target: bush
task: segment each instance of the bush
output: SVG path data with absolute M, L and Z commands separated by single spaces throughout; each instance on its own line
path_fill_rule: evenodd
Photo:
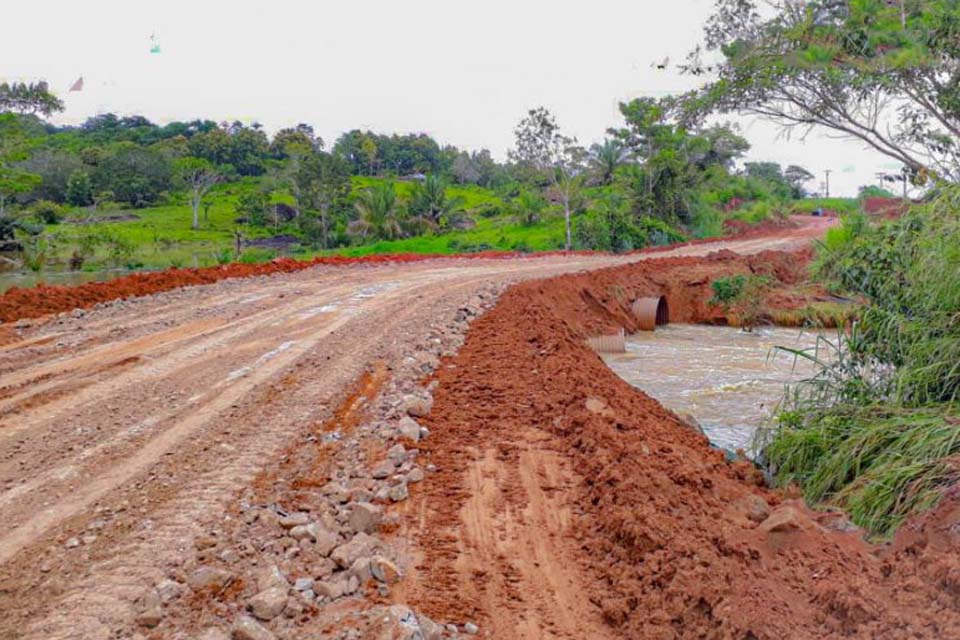
M 62 220 L 64 212 L 62 207 L 55 202 L 44 200 L 40 200 L 33 204 L 30 210 L 33 215 L 36 219 L 44 224 L 52 225 L 57 224 Z
M 960 453 L 956 402 L 960 394 L 960 332 L 956 311 L 960 308 L 960 187 L 951 187 L 926 206 L 912 208 L 901 220 L 870 225 L 863 216 L 849 216 L 818 248 L 816 273 L 847 293 L 868 300 L 853 323 L 832 342 L 821 341 L 827 352 L 793 352 L 817 364 L 816 375 L 789 390 L 772 433 L 761 435 L 764 452 L 779 484 L 799 482 L 808 498 L 848 509 L 854 522 L 880 535 L 889 534 L 904 518 L 935 503 L 943 488 L 960 480 L 954 461 Z
M 736 317 L 744 331 L 751 332 L 760 319 L 764 308 L 765 299 L 770 287 L 770 279 L 762 275 L 738 275 L 720 278 L 710 283 L 714 294 L 708 303 L 720 306 L 728 313 L 733 313 Z

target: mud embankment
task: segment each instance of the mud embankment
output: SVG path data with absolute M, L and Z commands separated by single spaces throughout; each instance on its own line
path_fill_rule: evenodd
M 895 544 L 871 546 L 841 513 L 816 513 L 786 494 L 765 488 L 760 474 L 747 462 L 731 463 L 658 403 L 617 377 L 583 342 L 587 335 L 633 325 L 627 310 L 634 296 L 664 293 L 669 297 L 673 321 L 710 321 L 714 312 L 705 304 L 711 278 L 724 273 L 769 269 L 786 282 L 798 275 L 803 262 L 783 253 L 748 257 L 721 254 L 702 259 L 670 259 L 521 284 L 508 290 L 494 309 L 475 321 L 460 352 L 442 363 L 435 376 L 434 405 L 427 422 L 432 436 L 420 445 L 422 455 L 438 472 L 413 495 L 400 532 L 417 541 L 418 560 L 405 591 L 408 602 L 436 619 L 476 619 L 488 637 L 749 638 L 960 638 L 960 500 L 949 496 L 934 513 L 904 526 Z

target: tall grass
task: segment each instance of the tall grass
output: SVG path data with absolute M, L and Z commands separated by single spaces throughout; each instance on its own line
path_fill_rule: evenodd
M 814 351 L 793 353 L 816 362 L 817 374 L 789 390 L 773 431 L 762 436 L 764 455 L 779 484 L 799 483 L 808 499 L 846 508 L 856 523 L 879 535 L 888 534 L 909 515 L 934 503 L 942 487 L 957 481 L 960 456 L 960 424 L 957 401 L 960 390 L 960 188 L 950 188 L 927 205 L 915 208 L 901 220 L 871 225 L 862 216 L 850 215 L 823 240 L 815 264 L 815 274 L 838 289 L 870 300 L 857 319 L 834 339 L 823 339 Z

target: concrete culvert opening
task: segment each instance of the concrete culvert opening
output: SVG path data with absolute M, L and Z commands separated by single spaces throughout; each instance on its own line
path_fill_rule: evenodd
M 669 309 L 667 300 L 665 296 L 647 297 L 637 299 L 632 305 L 631 309 L 634 315 L 638 319 L 640 331 L 654 331 L 657 326 L 662 326 L 669 323 Z

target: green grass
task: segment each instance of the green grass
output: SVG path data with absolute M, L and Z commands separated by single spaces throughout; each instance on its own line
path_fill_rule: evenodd
M 390 241 L 381 241 L 370 244 L 324 252 L 328 255 L 358 256 L 397 253 L 449 254 L 491 250 L 498 251 L 548 251 L 562 249 L 564 245 L 564 226 L 562 217 L 550 216 L 535 225 L 525 226 L 517 223 L 508 217 L 478 219 L 476 229 L 456 231 L 441 235 L 429 235 Z
M 804 214 L 809 214 L 818 209 L 823 209 L 832 211 L 842 214 L 847 214 L 855 212 L 860 209 L 860 202 L 855 198 L 812 198 L 808 199 L 798 200 L 792 203 L 790 208 L 793 213 Z
M 960 187 L 945 189 L 927 205 L 914 208 L 900 220 L 870 223 L 864 216 L 850 215 L 821 242 L 815 264 L 815 275 L 839 290 L 865 301 L 854 322 L 833 341 L 824 339 L 821 346 L 830 354 L 796 352 L 818 364 L 817 374 L 789 390 L 772 432 L 760 435 L 763 451 L 779 484 L 798 483 L 809 500 L 847 509 L 855 523 L 882 537 L 891 534 L 907 517 L 934 504 L 944 488 L 960 480 L 960 411 L 960 321 Z
M 255 180 L 249 180 L 217 186 L 209 198 L 210 205 L 207 220 L 201 207 L 199 230 L 191 230 L 192 210 L 188 204 L 180 203 L 140 209 L 125 209 L 93 212 L 76 211 L 60 224 L 47 226 L 46 231 L 56 248 L 56 260 L 62 267 L 85 236 L 101 234 L 132 246 L 132 254 L 125 263 L 151 269 L 173 266 L 205 266 L 216 264 L 218 254 L 234 247 L 234 230 L 240 227 L 235 221 L 238 215 L 235 206 L 240 195 L 259 187 Z M 109 247 L 101 245 L 87 261 L 87 268 L 95 268 L 125 266 L 111 259 Z M 99 216 L 129 214 L 137 216 L 136 220 L 87 224 L 78 224 L 71 221 L 80 221 L 88 215 Z M 277 232 L 273 229 L 243 226 L 242 231 L 247 238 L 268 237 Z
M 912 408 L 900 408 L 880 404 L 866 407 L 839 407 L 819 413 L 815 417 L 786 414 L 781 416 L 781 431 L 764 452 L 776 470 L 779 485 L 797 483 L 802 487 L 806 500 L 839 508 L 848 512 L 854 522 L 879 536 L 889 536 L 910 514 L 934 505 L 943 489 L 960 479 L 960 468 L 948 459 L 960 453 L 960 415 L 956 406 L 946 405 Z

